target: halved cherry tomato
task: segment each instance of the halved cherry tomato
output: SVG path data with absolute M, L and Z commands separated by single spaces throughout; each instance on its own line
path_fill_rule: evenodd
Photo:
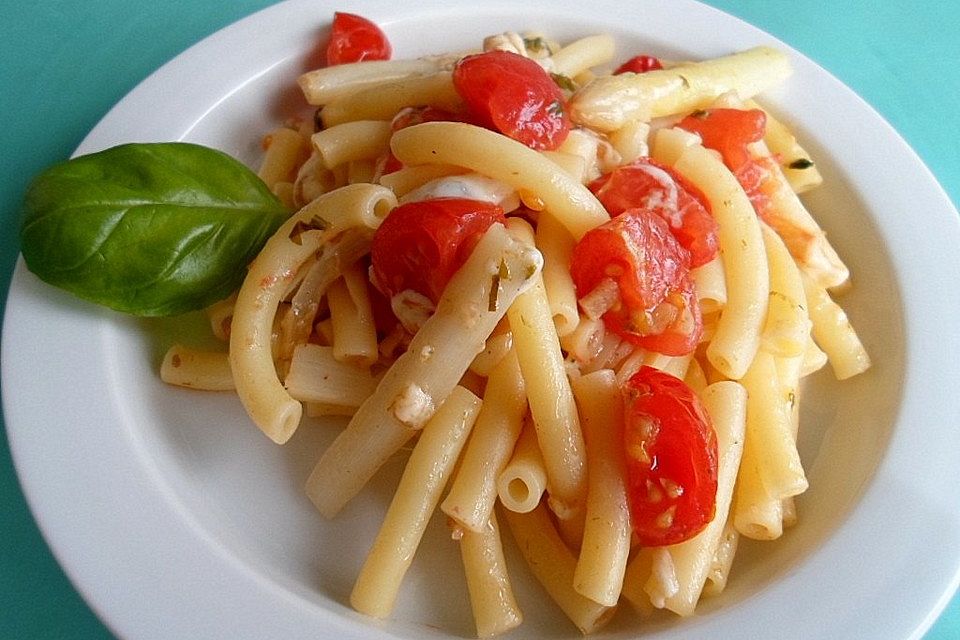
M 611 281 L 616 285 L 616 298 L 602 316 L 606 327 L 634 344 L 668 355 L 683 355 L 695 349 L 702 334 L 702 320 L 689 271 L 689 253 L 678 243 L 664 219 L 649 210 L 640 208 L 629 210 L 585 234 L 574 248 L 571 260 L 571 274 L 580 300 Z
M 762 140 L 765 131 L 766 117 L 763 111 L 756 109 L 746 110 L 722 108 L 699 111 L 683 119 L 677 126 L 700 135 L 704 145 L 721 153 L 724 162 L 741 184 L 758 214 L 763 218 L 768 218 L 769 198 L 765 185 L 770 172 L 764 163 L 753 158 L 748 148 L 749 144 Z
M 504 222 L 504 211 L 497 205 L 482 201 L 458 198 L 437 198 L 403 204 L 392 210 L 375 233 L 371 249 L 372 268 L 376 284 L 386 296 L 391 297 L 407 289 L 412 289 L 437 303 L 449 280 L 469 256 L 479 239 L 494 222 Z
M 692 390 L 682 380 L 651 367 L 643 366 L 624 386 L 624 446 L 626 457 L 628 493 L 633 529 L 642 546 L 659 546 L 679 543 L 696 535 L 714 518 L 718 478 L 718 452 L 716 434 L 709 417 Z
M 458 93 L 464 98 L 469 110 L 481 125 L 493 129 L 534 149 L 553 150 L 564 141 L 572 126 L 565 112 L 565 101 L 562 91 L 538 63 L 521 55 L 504 51 L 491 51 L 465 57 L 458 62 L 453 73 L 453 82 Z
M 679 242 L 690 254 L 690 267 L 694 268 L 709 262 L 717 255 L 719 248 L 717 224 L 710 212 L 709 202 L 699 189 L 675 171 L 648 158 L 641 158 L 628 165 L 621 166 L 593 181 L 588 186 L 612 216 L 616 216 L 628 209 L 643 208 L 654 212 L 666 221 Z
M 684 355 L 690 353 L 697 347 L 703 332 L 702 317 L 693 279 L 688 273 L 681 280 L 677 287 L 669 291 L 665 299 L 649 313 L 654 322 L 664 327 L 656 333 L 639 335 L 623 324 L 624 316 L 616 314 L 604 315 L 605 326 L 618 335 L 647 350 L 667 355 Z
M 725 164 L 734 172 L 751 159 L 747 145 L 762 139 L 765 129 L 766 117 L 762 110 L 744 110 L 724 108 L 697 111 L 683 119 L 677 126 L 700 135 L 704 145 L 720 152 Z
M 384 32 L 375 24 L 367 19 L 357 15 L 343 12 L 335 12 L 330 40 L 326 50 L 327 65 L 335 65 L 370 60 L 389 60 L 392 53 L 392 48 Z
M 628 60 L 618 67 L 614 72 L 615 75 L 627 72 L 638 73 L 643 73 L 655 70 L 659 70 L 663 68 L 661 61 L 657 57 L 646 55 L 638 55 Z

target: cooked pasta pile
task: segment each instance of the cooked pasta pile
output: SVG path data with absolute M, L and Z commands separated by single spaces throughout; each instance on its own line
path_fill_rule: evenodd
M 311 71 L 299 79 L 307 103 L 319 107 L 316 121 L 289 122 L 267 135 L 260 176 L 295 212 L 255 259 L 238 294 L 208 310 L 213 332 L 229 343 L 229 353 L 204 353 L 179 345 L 170 348 L 161 371 L 165 382 L 202 389 L 235 389 L 253 422 L 273 441 L 284 444 L 307 416 L 347 416 L 348 424 L 318 459 L 305 491 L 324 517 L 334 517 L 392 455 L 415 442 L 394 498 L 350 597 L 353 608 L 380 619 L 388 617 L 426 525 L 438 506 L 448 518 L 462 557 L 479 637 L 505 633 L 523 621 L 503 558 L 500 524 L 505 523 L 543 588 L 583 633 L 594 632 L 610 619 L 621 598 L 645 614 L 657 607 L 690 616 L 699 598 L 723 591 L 740 536 L 773 541 L 798 518 L 794 498 L 808 487 L 796 444 L 802 379 L 830 362 L 839 380 L 865 371 L 870 359 L 830 291 L 847 285 L 848 270 L 797 195 L 822 182 L 815 164 L 787 128 L 753 99 L 791 74 L 787 56 L 765 47 L 699 62 L 656 61 L 655 69 L 613 73 L 614 41 L 598 34 L 560 46 L 541 35 L 508 33 L 486 38 L 483 50 L 523 57 L 546 71 L 563 94 L 556 106 L 573 124 L 556 146 L 545 150 L 473 118 L 455 79 L 464 63 L 458 55 L 348 63 Z M 646 314 L 623 316 L 623 268 L 608 266 L 585 291 L 576 266 L 613 215 L 597 181 L 622 174 L 653 181 L 656 197 L 648 208 L 679 207 L 688 192 L 710 213 L 717 244 L 698 266 L 683 264 L 683 274 Z M 631 499 L 655 503 L 694 490 L 667 478 L 635 487 L 630 466 L 644 462 L 658 430 L 668 428 L 630 403 L 643 402 L 650 387 L 631 383 L 654 369 L 682 382 L 705 417 L 713 478 L 710 516 L 680 542 L 643 543 Z M 485 228 L 435 300 L 422 290 L 391 291 L 372 254 L 382 227 L 406 205 L 454 196 L 489 204 L 506 214 Z M 761 137 L 740 148 L 743 171 L 733 169 L 726 150 L 711 149 L 708 121 L 748 112 L 764 124 Z M 625 442 L 625 424 L 647 425 L 639 450 Z M 666 532 L 675 529 L 679 512 L 665 509 L 654 521 Z M 694 342 L 685 349 L 664 338 L 672 332 Z M 761 172 L 761 189 L 750 191 L 748 171 Z M 697 240 L 671 255 L 695 258 Z

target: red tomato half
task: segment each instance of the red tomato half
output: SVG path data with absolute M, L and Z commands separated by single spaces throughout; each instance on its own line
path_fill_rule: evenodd
M 627 72 L 638 73 L 644 73 L 650 71 L 663 69 L 661 61 L 657 57 L 646 55 L 638 55 L 626 61 L 614 71 L 614 75 Z
M 437 198 L 404 204 L 391 211 L 374 235 L 371 250 L 372 269 L 377 284 L 384 294 L 390 297 L 410 288 L 429 298 L 436 304 L 449 280 L 467 259 L 480 238 L 493 223 L 505 221 L 503 210 L 497 205 L 481 201 L 457 198 Z
M 562 91 L 538 63 L 528 58 L 507 51 L 491 51 L 465 57 L 458 62 L 453 73 L 454 86 L 480 124 L 497 131 L 534 149 L 545 150 L 556 149 L 564 140 L 572 127 L 565 111 L 565 101 Z
M 679 242 L 690 254 L 690 267 L 695 268 L 708 262 L 716 256 L 719 250 L 718 227 L 710 212 L 709 202 L 695 186 L 670 168 L 659 164 L 648 158 L 640 158 L 632 163 L 618 168 L 587 185 L 613 217 L 628 209 L 643 208 L 654 212 L 666 221 Z
M 574 248 L 571 260 L 571 273 L 579 298 L 583 299 L 608 280 L 613 280 L 617 287 L 617 298 L 602 317 L 607 328 L 637 345 L 668 355 L 683 355 L 695 349 L 702 334 L 702 320 L 689 271 L 689 253 L 680 246 L 664 220 L 654 213 L 645 209 L 630 209 L 584 235 Z
M 705 147 L 719 151 L 726 165 L 734 172 L 751 159 L 746 145 L 762 139 L 765 131 L 766 117 L 762 110 L 745 110 L 720 108 L 699 111 L 683 119 L 677 126 L 700 135 Z
M 718 478 L 718 452 L 716 434 L 710 420 L 693 391 L 682 380 L 645 365 L 624 386 L 624 446 L 626 455 L 628 492 L 633 529 L 642 546 L 659 546 L 679 543 L 696 535 L 714 518 Z
M 765 184 L 771 172 L 764 162 L 753 158 L 748 148 L 749 144 L 762 140 L 765 131 L 766 117 L 763 111 L 757 109 L 745 110 L 720 108 L 700 111 L 683 119 L 678 126 L 701 136 L 704 146 L 719 151 L 725 164 L 736 177 L 750 199 L 757 213 L 763 218 L 768 217 L 769 199 Z
M 391 45 L 383 31 L 375 24 L 363 17 L 353 14 L 335 11 L 330 40 L 326 50 L 327 65 L 335 65 L 370 60 L 389 60 L 392 53 Z

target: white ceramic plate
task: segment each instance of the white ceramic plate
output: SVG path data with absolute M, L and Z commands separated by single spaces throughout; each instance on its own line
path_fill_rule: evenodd
M 766 100 L 794 126 L 819 162 L 828 183 L 807 199 L 854 273 L 854 287 L 842 300 L 877 364 L 867 375 L 839 384 L 825 370 L 816 376 L 806 396 L 800 446 L 812 487 L 799 501 L 800 523 L 775 544 L 744 544 L 726 593 L 703 602 L 696 616 L 685 621 L 664 616 L 643 624 L 625 610 L 603 636 L 665 638 L 907 638 L 922 635 L 957 584 L 960 561 L 960 512 L 954 484 L 960 468 L 960 432 L 957 428 L 960 334 L 951 326 L 960 311 L 960 227 L 955 209 L 916 156 L 872 110 L 831 76 L 783 44 L 734 18 L 687 0 L 592 3 L 590 10 L 576 0 L 472 3 L 431 0 L 413 10 L 391 1 L 368 2 L 356 9 L 383 25 L 402 58 L 473 46 L 486 34 L 511 29 L 540 29 L 562 40 L 605 30 L 616 35 L 622 55 L 648 50 L 673 59 L 713 56 L 767 42 L 790 52 L 797 73 Z M 233 395 L 192 393 L 163 386 L 156 374 L 163 349 L 181 332 L 198 332 L 199 318 L 143 322 L 87 305 L 39 282 L 20 263 L 14 277 L 3 335 L 3 395 L 10 442 L 27 497 L 57 557 L 88 601 L 118 635 L 129 638 L 272 638 L 471 637 L 473 628 L 456 550 L 436 518 L 407 578 L 392 621 L 380 625 L 344 605 L 403 462 L 398 459 L 334 522 L 323 522 L 302 494 L 303 480 L 333 431 L 307 424 L 285 448 L 273 445 L 252 426 Z M 313 0 L 291 0 L 245 19 L 200 43 L 155 73 L 112 110 L 77 150 L 79 154 L 130 141 L 189 140 L 219 148 L 255 164 L 260 135 L 285 117 L 297 101 L 293 80 L 307 64 L 330 14 Z M 527 578 L 518 578 L 518 593 L 528 621 L 512 637 L 580 637 Z M 507 557 L 518 577 L 527 572 L 513 552 Z

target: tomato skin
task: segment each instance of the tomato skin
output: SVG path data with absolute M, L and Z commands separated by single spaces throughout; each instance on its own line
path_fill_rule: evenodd
M 689 254 L 678 243 L 664 220 L 649 210 L 639 208 L 625 211 L 608 222 L 590 231 L 575 245 L 571 259 L 571 274 L 579 298 L 586 296 L 609 277 L 617 283 L 618 301 L 602 315 L 606 327 L 632 343 L 668 355 L 683 355 L 695 349 L 702 334 L 702 320 L 689 271 Z
M 700 135 L 705 147 L 719 151 L 726 165 L 735 172 L 751 158 L 747 145 L 762 139 L 765 131 L 766 117 L 763 111 L 757 109 L 747 110 L 724 108 L 702 110 L 684 118 L 677 126 Z
M 693 391 L 680 379 L 648 366 L 643 366 L 626 384 L 623 390 L 624 404 L 624 448 L 626 456 L 628 498 L 634 532 L 642 546 L 658 546 L 674 544 L 690 539 L 710 523 L 715 516 L 718 479 L 718 448 L 716 434 L 710 419 Z
M 652 210 L 666 221 L 679 242 L 690 254 L 690 267 L 695 268 L 704 264 L 716 257 L 719 251 L 718 226 L 711 213 L 709 202 L 699 189 L 671 168 L 660 164 L 648 158 L 640 158 L 630 164 L 621 166 L 593 181 L 588 186 L 612 216 L 616 216 L 628 209 L 640 207 Z
M 371 248 L 372 269 L 377 286 L 389 298 L 409 288 L 425 296 L 436 304 L 450 279 L 469 256 L 479 239 L 494 222 L 504 223 L 504 211 L 497 205 L 488 202 L 459 198 L 436 198 L 403 204 L 392 210 L 375 233 Z
M 648 55 L 637 55 L 623 63 L 614 71 L 614 75 L 630 72 L 635 73 L 645 73 L 650 71 L 663 69 L 662 63 L 658 58 Z
M 748 148 L 749 144 L 762 140 L 766 124 L 766 114 L 761 110 L 755 109 L 747 110 L 720 108 L 701 111 L 682 119 L 678 126 L 701 136 L 704 146 L 719 151 L 725 164 L 736 177 L 750 199 L 759 216 L 766 219 L 770 205 L 765 184 L 770 174 L 770 169 L 765 162 L 753 158 Z
M 521 55 L 504 51 L 490 51 L 465 57 L 458 62 L 453 72 L 454 86 L 466 103 L 470 112 L 479 124 L 495 130 L 536 150 L 554 150 L 565 140 L 571 128 L 571 123 L 565 111 L 565 100 L 562 91 L 538 63 Z
M 389 60 L 392 54 L 392 48 L 384 32 L 375 24 L 367 19 L 355 14 L 335 11 L 330 40 L 326 50 L 327 64 L 331 66 L 368 60 Z

